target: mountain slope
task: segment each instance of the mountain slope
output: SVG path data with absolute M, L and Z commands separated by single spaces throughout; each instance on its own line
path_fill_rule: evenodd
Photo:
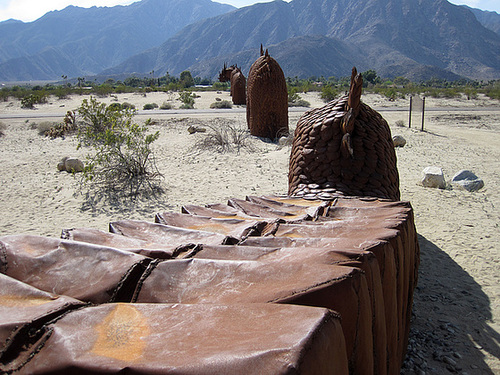
M 61 53 L 65 53 L 76 68 L 70 71 L 63 71 L 50 67 L 40 70 L 39 64 L 33 64 L 32 68 L 18 73 L 16 80 L 29 79 L 36 75 L 39 79 L 58 78 L 63 74 L 72 75 L 96 73 L 144 50 L 159 45 L 186 25 L 204 18 L 218 15 L 236 9 L 229 5 L 216 3 L 209 0 L 145 0 L 126 6 L 81 8 L 70 6 L 60 11 L 50 12 L 34 22 L 26 23 L 11 20 L 0 23 L 0 61 L 3 67 L 13 72 L 18 58 L 27 57 L 25 64 L 44 58 L 36 55 L 43 52 L 45 57 L 50 49 L 54 52 L 54 60 Z M 6 79 L 4 74 L 0 73 L 0 79 Z M 43 74 L 43 78 L 37 75 Z
M 471 11 L 475 15 L 478 20 L 482 25 L 500 35 L 500 15 L 496 12 L 488 11 L 484 11 L 479 9 L 471 8 L 464 5 L 461 6 Z
M 364 57 L 363 63 L 385 76 L 424 74 L 457 75 L 480 79 L 500 78 L 500 37 L 480 24 L 474 15 L 466 9 L 451 4 L 445 0 L 294 0 L 289 3 L 278 1 L 259 4 L 189 25 L 159 47 L 147 52 L 148 59 L 138 56 L 108 71 L 108 73 L 127 72 L 145 72 L 149 70 L 178 74 L 185 69 L 197 69 L 202 62 L 256 48 L 262 43 L 266 46 L 281 43 L 288 39 L 303 36 L 322 35 L 348 44 L 360 51 Z M 323 49 L 317 49 L 307 57 L 319 67 L 332 64 L 332 57 Z M 142 67 L 133 64 L 133 60 L 142 62 Z M 314 75 L 324 75 L 324 72 L 314 70 Z M 211 68 L 204 67 L 203 71 L 213 71 L 215 66 Z M 300 55 L 294 58 L 297 67 Z M 292 53 L 288 53 L 289 58 L 296 56 Z M 338 59 L 346 58 L 339 54 Z M 286 69 L 285 75 L 291 75 Z

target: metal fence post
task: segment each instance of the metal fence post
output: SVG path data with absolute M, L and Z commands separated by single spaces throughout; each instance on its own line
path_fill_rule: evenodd
M 421 131 L 424 131 L 424 122 L 425 106 L 425 97 L 423 97 L 422 100 L 422 124 Z
M 412 108 L 413 96 L 410 96 L 409 114 L 409 128 L 411 128 L 411 122 L 412 112 Z

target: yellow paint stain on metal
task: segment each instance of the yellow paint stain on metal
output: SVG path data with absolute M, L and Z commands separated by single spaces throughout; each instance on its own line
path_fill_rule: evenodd
M 141 358 L 146 346 L 146 341 L 142 339 L 150 334 L 150 328 L 147 319 L 138 311 L 136 307 L 125 304 L 118 304 L 115 308 L 96 328 L 98 335 L 97 339 L 92 350 L 94 354 L 129 362 L 136 361 Z
M 6 307 L 22 307 L 39 306 L 57 299 L 58 296 L 51 297 L 47 296 L 31 297 L 12 295 L 0 295 L 0 305 Z

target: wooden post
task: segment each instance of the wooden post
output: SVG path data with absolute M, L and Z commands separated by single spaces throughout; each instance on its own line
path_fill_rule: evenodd
M 409 113 L 409 128 L 411 128 L 411 122 L 412 112 L 412 108 L 413 96 L 410 96 L 410 100 Z
M 422 120 L 421 118 L 422 122 L 421 131 L 424 131 L 424 122 L 425 106 L 425 97 L 423 97 L 422 100 Z

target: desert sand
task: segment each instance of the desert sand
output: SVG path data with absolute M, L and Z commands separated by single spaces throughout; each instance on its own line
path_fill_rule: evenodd
M 408 98 L 391 102 L 380 96 L 369 94 L 363 96 L 363 101 L 380 112 L 389 123 L 393 135 L 402 135 L 407 141 L 406 146 L 397 150 L 402 199 L 410 201 L 414 209 L 421 250 L 421 264 L 414 304 L 414 315 L 408 355 L 403 374 L 500 374 L 500 139 L 500 102 L 481 96 L 476 100 L 458 99 L 426 99 L 425 132 L 408 127 Z M 0 121 L 5 125 L 4 136 L 0 137 L 0 214 L 0 235 L 29 234 L 58 237 L 62 229 L 84 227 L 106 230 L 110 221 L 128 218 L 152 221 L 156 212 L 169 211 L 179 212 L 182 205 L 220 203 L 232 197 L 243 198 L 247 195 L 284 194 L 287 190 L 288 159 L 291 148 L 250 137 L 246 147 L 237 152 L 221 153 L 196 146 L 205 133 L 188 134 L 187 128 L 191 125 L 202 127 L 231 125 L 246 129 L 245 108 L 236 106 L 229 110 L 211 110 L 209 105 L 217 99 L 230 100 L 228 92 L 198 92 L 194 110 L 142 111 L 135 118 L 138 123 L 153 119 L 152 131 L 160 131 L 160 138 L 153 146 L 158 168 L 164 177 L 163 186 L 165 193 L 157 199 L 142 199 L 131 204 L 89 206 L 80 191 L 78 177 L 57 170 L 57 164 L 65 155 L 85 159 L 86 149 L 76 150 L 77 141 L 73 136 L 51 140 L 38 134 L 37 125 L 45 121 L 61 121 L 66 111 L 76 109 L 87 96 L 78 94 L 62 101 L 52 97 L 49 103 L 32 110 L 22 109 L 18 101 L 0 102 Z M 473 193 L 457 189 L 430 189 L 419 185 L 423 168 L 428 166 L 441 166 L 448 181 L 458 170 L 469 169 L 485 181 L 485 188 Z M 116 97 L 98 98 L 102 102 L 131 102 L 140 110 L 147 103 L 171 102 L 177 109 L 180 105 L 176 93 L 150 93 L 145 96 L 141 94 L 121 94 Z M 316 92 L 300 95 L 314 107 L 324 105 Z M 289 125 L 292 131 L 306 107 L 290 111 Z

